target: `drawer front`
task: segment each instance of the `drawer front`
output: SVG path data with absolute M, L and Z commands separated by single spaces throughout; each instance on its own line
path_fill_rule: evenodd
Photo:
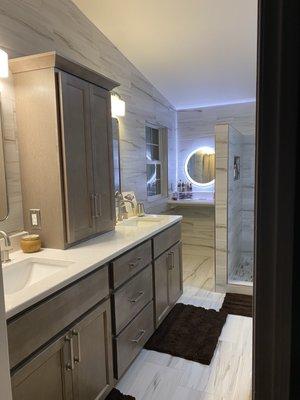
M 159 234 L 153 238 L 153 242 L 154 258 L 158 257 L 161 254 L 172 246 L 176 243 L 181 240 L 181 223 L 177 223 L 177 224 L 172 226 Z
M 135 317 L 144 306 L 152 300 L 153 296 L 152 267 L 150 264 L 148 267 L 143 270 L 136 276 L 122 287 L 116 291 L 114 295 L 115 317 L 115 326 L 114 333 L 117 334 Z
M 95 272 L 66 289 L 58 294 L 35 307 L 14 320 L 8 323 L 8 336 L 10 363 L 11 369 L 48 341 L 96 304 L 109 295 L 108 267 L 106 266 Z
M 136 357 L 147 341 L 150 338 L 154 331 L 153 312 L 153 302 L 151 302 L 135 318 L 114 341 L 116 359 L 115 372 L 116 378 L 119 379 L 124 373 L 131 363 Z
M 124 255 L 118 258 L 112 262 L 113 278 L 113 288 L 117 288 L 119 286 L 136 273 L 151 262 L 152 257 L 151 252 L 151 242 L 150 240 L 145 243 L 130 251 Z

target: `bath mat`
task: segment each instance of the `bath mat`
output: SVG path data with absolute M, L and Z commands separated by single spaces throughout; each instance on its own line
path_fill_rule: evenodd
M 198 362 L 202 364 L 209 365 L 214 354 L 215 349 L 224 324 L 225 324 L 227 315 L 225 312 L 218 312 L 214 310 L 209 310 L 199 307 L 177 303 L 170 313 L 148 341 L 145 346 L 146 349 L 165 353 L 192 361 Z
M 253 313 L 252 306 L 253 301 L 252 296 L 248 295 L 239 294 L 231 293 L 227 293 L 224 300 L 222 307 L 220 311 L 222 311 L 229 314 L 238 315 L 249 317 L 252 317 Z
M 106 398 L 106 400 L 135 400 L 135 398 L 131 396 L 122 394 L 120 391 L 114 388 Z

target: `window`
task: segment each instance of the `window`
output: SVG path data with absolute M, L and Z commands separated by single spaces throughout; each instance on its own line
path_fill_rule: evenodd
M 167 195 L 167 169 L 168 165 L 167 160 L 167 152 L 166 139 L 167 141 L 166 129 L 148 126 L 146 126 L 146 143 L 147 173 L 147 197 L 154 199 L 163 195 Z

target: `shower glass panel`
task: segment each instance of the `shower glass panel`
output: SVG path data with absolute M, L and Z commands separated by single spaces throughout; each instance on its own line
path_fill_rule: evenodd
M 242 284 L 251 285 L 253 281 L 254 235 L 254 199 L 255 139 L 255 135 L 244 135 L 231 126 L 229 126 L 228 149 L 228 198 L 227 209 L 228 220 L 227 227 L 228 231 L 227 235 L 228 245 L 228 282 L 234 284 Z

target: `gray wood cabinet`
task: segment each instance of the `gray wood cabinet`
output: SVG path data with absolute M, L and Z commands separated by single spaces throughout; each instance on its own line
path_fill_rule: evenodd
M 16 96 L 16 104 L 21 171 L 24 218 L 25 229 L 29 231 L 39 233 L 45 247 L 56 248 L 65 248 L 79 241 L 113 229 L 115 224 L 112 141 L 110 98 L 110 90 L 117 86 L 117 83 L 85 67 L 70 61 L 53 52 L 10 60 L 10 67 L 13 73 Z M 30 209 L 39 209 L 41 216 L 38 226 L 33 226 L 30 217 Z
M 104 399 L 113 386 L 113 362 L 112 349 L 111 320 L 110 303 L 108 299 L 72 328 L 71 333 L 73 340 L 73 356 L 74 364 L 73 368 L 74 376 L 74 400 L 87 400 Z
M 34 399 L 53 400 L 71 400 L 73 391 L 72 386 L 72 377 L 71 370 L 67 368 L 69 339 L 65 334 L 55 342 L 47 347 L 44 351 L 40 353 L 22 368 L 11 376 L 13 400 L 30 400 Z
M 61 117 L 62 131 L 63 165 L 65 189 L 65 196 L 67 227 L 67 242 L 71 244 L 94 234 L 111 230 L 115 224 L 114 197 L 112 153 L 112 139 L 110 118 L 110 96 L 108 91 L 74 76 L 63 72 L 59 72 Z
M 12 377 L 13 400 L 30 400 L 34 399 L 53 400 L 99 400 L 104 399 L 113 386 L 113 366 L 111 332 L 111 316 L 109 299 L 101 304 L 76 324 L 65 334 L 17 371 Z
M 179 242 L 165 252 L 155 260 L 154 265 L 155 287 L 155 311 L 156 327 L 160 324 L 167 315 L 182 293 L 182 263 L 181 242 Z
M 157 327 L 167 315 L 182 293 L 182 260 L 180 234 L 180 224 L 176 224 L 130 250 L 93 272 L 8 321 L 8 334 L 10 363 L 12 375 L 13 400 L 49 399 L 68 400 L 104 400 L 118 378 L 123 375 L 154 331 L 155 321 Z M 153 244 L 157 243 L 157 249 L 160 238 L 164 238 L 164 242 L 158 246 L 164 252 L 155 258 Z

